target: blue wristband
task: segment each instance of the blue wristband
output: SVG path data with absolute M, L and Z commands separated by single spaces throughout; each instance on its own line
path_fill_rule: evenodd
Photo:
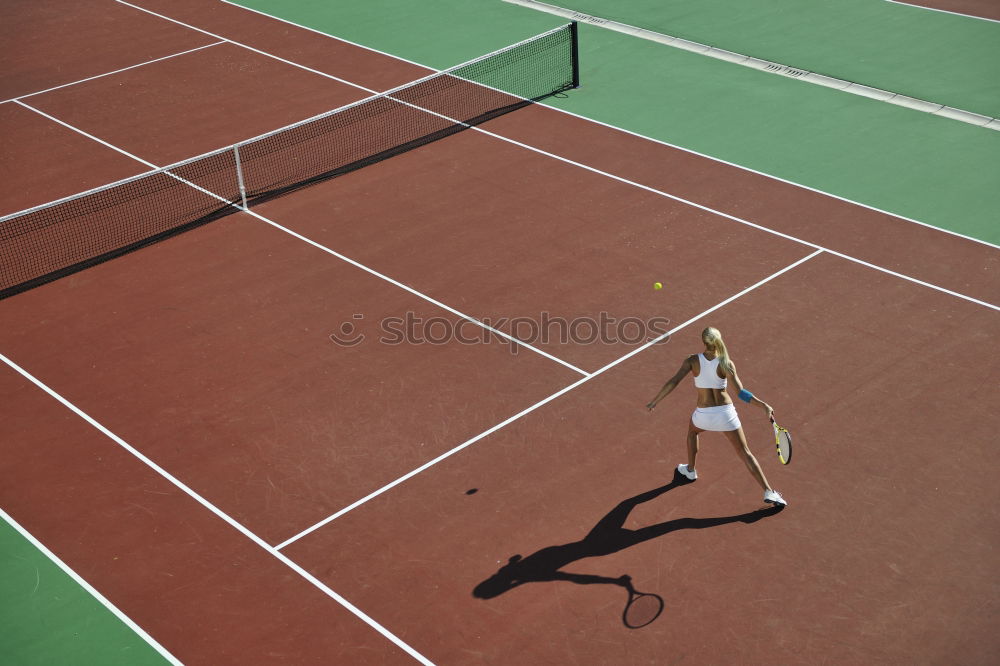
M 754 396 L 752 393 L 745 389 L 743 389 L 739 392 L 738 396 L 740 399 L 748 403 L 750 403 Z

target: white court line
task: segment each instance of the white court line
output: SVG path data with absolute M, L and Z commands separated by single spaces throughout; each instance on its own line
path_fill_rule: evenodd
M 127 67 L 111 71 L 53 87 L 12 98 L 0 103 L 5 103 L 15 101 L 49 92 L 104 77 L 119 73 L 154 63 L 166 60 L 221 44 L 226 43 L 226 40 L 221 40 L 198 47 L 159 58 L 143 62 Z
M 339 82 L 354 88 L 360 89 L 373 94 L 378 93 L 376 91 L 346 80 L 283 58 L 264 51 L 230 39 L 172 18 L 122 0 L 115 0 L 119 3 L 147 13 L 157 17 L 196 31 L 237 46 L 265 56 L 295 67 Z
M 317 29 L 301 24 L 249 7 L 227 0 L 219 0 L 219 1 L 237 8 L 263 16 L 316 34 L 360 48 L 375 52 L 388 57 L 435 72 L 441 71 L 417 62 L 352 41 L 342 37 L 335 36 Z
M 279 550 L 293 543 L 409 479 L 470 446 L 484 438 L 543 406 L 639 353 L 667 338 L 685 327 L 814 257 L 823 251 L 817 250 L 724 300 L 665 333 L 609 363 L 598 370 L 525 409 L 408 473 L 304 530 L 274 548 Z
M 0 360 L 117 444 L 183 492 L 203 506 L 262 549 L 293 570 L 317 588 L 395 644 L 416 660 L 428 666 L 434 666 L 431 662 L 366 614 L 245 527 L 115 434 L 82 410 L 4 355 L 0 352 Z
M 78 585 L 85 590 L 135 633 L 160 654 L 165 660 L 176 666 L 182 666 L 182 662 L 175 657 L 141 627 L 130 618 L 57 556 L 1 508 L 0 509 L 0 517 L 18 532 L 38 550 L 56 565 Z
M 156 165 L 105 141 L 89 133 L 21 101 L 17 98 L 14 102 L 46 118 L 109 148 L 135 160 L 154 169 L 158 168 Z
M 1000 20 L 994 19 L 968 14 L 947 10 L 904 2 L 897 0 L 886 0 L 889 2 L 915 8 L 949 14 L 991 22 L 1000 23 Z
M 588 378 L 589 373 L 563 360 L 499 330 L 494 328 L 439 301 L 405 284 L 383 274 L 309 238 L 279 224 L 250 209 L 244 210 L 240 210 L 259 219 L 275 228 L 346 262 L 370 274 L 390 283 L 482 328 L 562 365 Z
M 748 167 L 717 157 L 649 136 L 557 107 L 543 104 L 548 109 L 661 145 L 780 182 L 876 212 L 887 215 L 943 233 L 998 249 L 999 245 L 971 236 L 957 232 L 867 204 Z M 229 5 L 342 42 L 436 72 L 443 71 L 381 50 L 361 44 L 255 9 L 250 8 L 227 0 L 219 0 Z

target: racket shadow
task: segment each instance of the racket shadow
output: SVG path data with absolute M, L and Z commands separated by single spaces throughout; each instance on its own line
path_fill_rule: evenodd
M 472 596 L 484 600 L 494 598 L 524 584 L 561 581 L 584 585 L 607 584 L 624 588 L 628 592 L 629 600 L 624 621 L 625 626 L 635 628 L 651 623 L 662 612 L 662 599 L 657 595 L 636 592 L 629 575 L 623 575 L 616 578 L 563 571 L 564 567 L 583 559 L 608 555 L 679 530 L 710 528 L 740 522 L 748 524 L 779 513 L 783 508 L 779 505 L 730 516 L 706 518 L 679 518 L 633 530 L 624 527 L 625 520 L 638 505 L 652 500 L 680 486 L 692 483 L 675 471 L 673 480 L 668 484 L 624 500 L 598 521 L 588 534 L 578 541 L 545 547 L 527 556 L 514 555 L 495 573 L 475 586 Z M 629 619 L 630 608 L 638 596 L 659 598 L 659 610 L 654 603 L 648 605 L 656 611 L 651 620 L 639 623 Z

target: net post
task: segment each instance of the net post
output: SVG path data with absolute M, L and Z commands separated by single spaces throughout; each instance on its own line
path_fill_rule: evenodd
M 572 87 L 575 89 L 580 87 L 579 62 L 579 50 L 578 25 L 578 21 L 572 21 L 570 25 L 572 61 Z
M 239 144 L 235 144 L 233 147 L 238 185 L 242 203 L 242 207 L 244 210 L 248 210 L 243 174 L 240 157 L 239 148 Z

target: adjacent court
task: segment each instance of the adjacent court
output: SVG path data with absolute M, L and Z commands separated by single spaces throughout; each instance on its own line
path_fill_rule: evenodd
M 987 351 L 999 332 L 1000 256 L 994 247 L 526 101 L 573 94 L 575 28 L 563 27 L 452 72 L 433 71 L 225 3 L 101 2 L 99 16 L 42 2 L 14 13 L 22 30 L 46 36 L 0 80 L 5 150 L 0 167 L 13 186 L 0 205 L 0 317 L 0 507 L 8 523 L 43 547 L 135 632 L 110 659 L 129 664 L 143 644 L 150 660 L 189 664 L 826 663 L 990 663 L 994 658 L 997 495 L 992 479 L 1000 362 Z M 737 404 L 753 451 L 789 507 L 771 509 L 721 434 L 705 433 L 695 483 L 675 477 L 694 396 L 685 384 L 651 413 L 644 406 L 687 355 L 700 350 L 700 331 L 709 324 L 723 330 L 746 385 L 772 405 L 796 439 L 795 461 L 784 467 L 776 459 L 770 425 L 759 408 Z M 49 641 L 25 631 L 0 641 L 21 663 L 38 663 Z M 33 618 L 32 581 L 15 581 L 9 617 Z M 637 625 L 622 613 L 640 592 L 664 603 Z M 87 63 L 63 56 L 59 45 L 74 37 L 100 43 Z M 387 340 L 387 325 L 417 321 L 402 339 Z M 590 324 L 609 321 L 613 335 L 588 337 Z M 64 635 L 86 660 L 99 648 Z M 119 186 L 45 205 L 116 181 Z

